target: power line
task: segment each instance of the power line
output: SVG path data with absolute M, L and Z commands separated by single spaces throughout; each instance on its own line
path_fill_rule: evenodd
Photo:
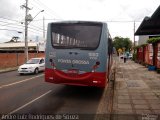
M 8 23 L 4 25 L 4 24 L 0 24 L 0 26 L 5 26 L 5 27 L 12 27 L 12 28 L 24 27 L 24 25 L 14 25 L 15 23 L 9 23 L 10 22 L 0 21 L 0 22 L 2 22 L 2 23 Z M 42 28 L 32 25 L 30 27 L 27 28 L 32 29 L 33 30 L 42 32 L 43 30 Z M 10 25 L 13 25 L 13 26 L 10 26 Z M 14 27 L 13 27 L 14 26 Z M 32 26 L 33 26 L 33 27 Z M 36 29 L 37 28 L 37 29 Z M 46 31 L 46 30 L 45 31 Z
M 2 25 L 1 23 L 2 26 L 14 25 L 17 24 L 16 26 L 23 26 L 16 23 L 12 23 L 4 21 L 0 21 L 2 23 L 7 23 Z
M 13 26 L 15 27 L 11 26 L 4 26 L 7 27 L 13 28 L 24 29 L 19 27 L 24 27 L 22 26 Z M 0 25 L 1 25 L 1 24 L 0 23 Z
M 125 20 L 121 21 L 115 20 L 107 20 L 102 22 L 118 22 L 123 23 L 127 22 L 125 23 L 132 22 L 130 23 L 137 22 L 143 22 L 141 21 L 136 21 L 132 20 L 134 21 L 130 20 L 132 21 Z M 45 18 L 45 20 L 64 20 L 62 19 L 50 18 Z M 34 20 L 33 22 L 40 21 L 44 20 L 42 19 L 36 19 L 38 20 Z M 66 21 L 67 21 L 67 20 L 66 19 Z M 78 20 L 77 19 L 77 21 L 78 21 Z
M 141 21 L 124 21 L 126 20 L 122 21 L 118 21 L 114 20 L 113 21 L 111 20 L 109 21 L 103 21 L 106 22 L 115 22 L 124 23 L 128 23 L 139 22 L 143 22 Z
M 0 21 L 0 22 L 4 23 L 8 23 L 6 24 L 1 25 L 3 24 L 0 25 L 2 26 L 6 26 L 13 25 L 17 24 L 16 26 L 23 26 L 24 28 L 24 25 L 19 25 L 17 23 L 11 23 L 3 21 Z M 32 26 L 39 29 L 36 30 L 42 29 L 40 30 L 44 30 L 43 29 L 37 26 L 33 25 L 28 25 L 31 26 Z M 35 29 L 31 27 L 30 27 L 28 28 Z
M 1 23 L 1 26 L 8 26 L 9 27 L 11 25 L 15 26 L 19 26 L 24 27 L 24 25 L 18 25 L 20 22 L 18 20 L 10 19 L 2 17 L 0 17 L 0 18 L 12 21 L 16 22 L 17 23 L 12 23 L 4 21 L 1 21 L 0 19 L 0 22 L 5 23 L 7 23 L 2 25 Z M 124 21 L 126 20 L 122 21 L 108 20 L 110 21 L 105 21 L 103 22 L 108 22 L 113 23 L 111 22 L 116 23 L 129 23 L 138 22 L 142 22 L 140 21 Z M 32 30 L 38 31 L 43 30 L 43 29 L 39 27 L 32 24 L 30 24 L 29 27 L 29 29 L 34 29 Z M 32 22 L 43 21 L 43 19 L 40 19 L 36 20 L 32 21 Z M 44 19 L 47 20 L 59 20 L 61 19 L 57 19 L 47 18 L 49 19 Z
M 41 10 L 44 9 L 39 7 L 41 6 L 36 3 L 31 3 L 34 7 L 35 8 L 39 9 L 37 10 Z M 49 15 L 48 16 L 52 16 L 54 19 L 54 17 L 51 13 L 49 14 L 48 11 L 47 13 L 45 9 L 45 14 Z M 38 6 L 38 7 L 37 8 L 37 6 Z
M 0 24 L 0 26 L 7 27 L 9 28 L 1 28 L 0 30 L 7 31 L 16 31 L 17 32 L 25 30 L 23 28 L 25 26 L 20 24 L 19 26 L 20 21 L 12 19 L 1 17 L 0 18 L 1 19 L 5 20 L 9 20 L 7 21 L 4 21 L 0 20 L 0 23 L 6 23 L 4 24 Z M 41 35 L 40 33 L 44 32 L 43 31 L 43 29 L 39 27 L 32 25 L 31 25 L 28 27 L 30 32 L 35 33 Z M 13 22 L 9 22 L 8 21 L 13 21 Z M 15 22 L 16 23 L 12 23 L 14 22 Z M 20 28 L 21 26 L 22 28 Z M 10 28 L 12 29 L 9 29 Z
M 1 19 L 6 19 L 4 20 L 14 21 L 16 23 L 10 22 L 6 21 L 8 22 L 4 21 L 0 21 L 0 22 L 5 23 L 7 23 L 0 26 L 7 26 L 11 25 L 21 26 L 23 26 L 18 24 L 23 23 L 17 20 L 7 18 L 1 17 L 0 18 Z M 16 24 L 17 24 L 18 25 L 16 25 Z
M 18 30 L 6 29 L 8 28 L 0 29 L 1 30 L 14 31 L 15 31 L 19 32 L 25 30 L 22 28 L 17 27 L 5 26 L 7 27 L 15 29 L 16 29 Z M 39 30 L 38 30 L 31 28 L 33 29 L 29 28 L 29 31 L 33 33 L 39 33 L 37 34 L 44 32 Z
M 54 11 L 43 3 L 39 0 L 33 0 L 33 1 L 44 8 L 48 9 L 50 12 L 52 16 L 53 14 L 53 13 L 58 17 L 62 19 L 60 16 L 55 13 L 55 11 Z
M 46 19 L 45 17 L 45 20 L 49 20 L 47 21 L 52 20 L 64 20 L 62 19 L 50 18 Z M 36 19 L 38 20 L 34 20 L 34 22 L 38 21 L 42 21 L 43 19 Z
M 1 30 L 13 31 L 15 31 L 20 32 L 18 30 L 6 29 L 0 29 Z
M 32 25 L 32 26 L 41 30 L 43 30 L 43 28 L 38 27 L 34 25 Z M 45 31 L 46 31 L 46 30 L 45 29 Z
M 139 21 L 129 20 L 107 20 L 103 22 L 123 22 L 121 23 L 126 22 L 128 23 L 129 22 L 141 22 L 143 21 Z M 20 21 L 12 19 L 1 17 L 0 18 L 5 19 L 12 21 L 20 22 Z M 64 19 L 59 19 L 53 18 L 55 19 L 51 18 L 45 18 L 45 20 L 62 20 Z M 31 22 L 41 21 L 44 19 L 38 19 Z M 39 10 L 41 10 L 40 8 Z M 34 0 L 34 1 L 35 1 L 36 0 Z
M 42 4 L 41 6 L 37 1 L 33 1 L 35 2 L 30 4 L 34 5 L 34 7 L 38 8 L 40 10 L 45 8 L 43 6 L 42 8 Z M 53 15 L 48 13 L 47 11 L 46 13 L 46 9 L 45 9 L 45 13 L 49 15 L 50 16 L 55 17 Z M 38 6 L 39 7 L 37 7 L 37 6 Z
M 50 12 L 51 11 L 50 13 L 54 14 L 53 13 L 58 17 L 60 16 L 56 15 L 56 13 L 51 9 L 43 3 L 42 2 L 38 0 L 34 0 L 35 2 L 41 6 L 43 6 L 43 8 L 47 8 Z M 38 1 L 39 1 L 39 2 L 38 3 Z
M 18 22 L 20 21 L 12 19 L 1 17 L 0 18 L 1 19 L 10 20 L 11 21 Z

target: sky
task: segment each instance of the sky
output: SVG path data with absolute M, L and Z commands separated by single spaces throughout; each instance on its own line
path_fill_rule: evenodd
M 145 16 L 151 16 L 158 7 L 160 2 L 159 0 L 102 0 L 28 0 L 28 4 L 31 9 L 29 12 L 34 19 L 29 24 L 28 36 L 28 40 L 42 40 L 44 36 L 43 35 L 43 26 L 45 29 L 45 35 L 46 37 L 47 24 L 50 22 L 60 21 L 67 20 L 98 21 L 107 22 L 109 30 L 113 39 L 115 36 L 128 37 L 133 41 L 134 35 L 134 20 L 135 22 L 135 29 L 137 29 Z M 22 8 L 21 5 L 25 5 L 26 0 L 0 0 L 0 43 L 6 42 L 10 40 L 13 36 L 20 37 L 19 41 L 24 41 L 24 27 L 25 9 Z M 43 24 L 43 17 L 44 19 L 45 24 Z M 44 13 L 39 11 L 44 10 Z M 136 37 L 136 41 L 139 39 Z

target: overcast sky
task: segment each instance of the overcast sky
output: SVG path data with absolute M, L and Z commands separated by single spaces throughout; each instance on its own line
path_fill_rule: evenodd
M 112 38 L 116 36 L 129 37 L 133 41 L 134 25 L 133 21 L 136 21 L 136 30 L 145 16 L 151 16 L 158 7 L 160 2 L 157 0 L 101 0 L 29 0 L 29 6 L 32 10 L 28 11 L 33 17 L 37 15 L 37 17 L 30 23 L 29 28 L 29 35 L 28 33 L 29 40 L 32 39 L 32 40 L 41 39 L 43 35 L 43 16 L 45 19 L 45 29 L 47 29 L 47 22 L 53 22 L 59 20 L 81 20 L 102 21 L 107 22 Z M 8 41 L 14 36 L 19 36 L 22 42 L 24 39 L 24 27 L 22 23 L 24 22 L 25 10 L 19 6 L 24 5 L 26 0 L 0 0 L 0 9 L 1 7 L 0 14 L 0 43 Z M 38 14 L 41 10 L 45 11 L 42 13 Z M 21 32 L 23 33 L 18 33 L 18 31 Z

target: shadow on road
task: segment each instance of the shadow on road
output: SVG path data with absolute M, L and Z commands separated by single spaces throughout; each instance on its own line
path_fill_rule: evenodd
M 99 99 L 103 93 L 103 89 L 95 87 L 89 87 L 73 86 L 65 86 L 59 91 L 58 91 L 56 95 L 60 97 L 62 97 L 71 98 L 76 100 L 76 99 L 80 100 L 78 99 L 87 100 L 92 100 Z
M 33 103 L 22 110 L 19 112 L 22 113 L 41 114 L 67 114 L 65 113 L 74 114 L 95 114 L 96 112 L 103 93 L 103 89 L 92 87 L 88 87 L 70 86 L 58 86 L 57 89 L 53 90 L 52 91 L 51 93 L 45 96 L 39 100 Z

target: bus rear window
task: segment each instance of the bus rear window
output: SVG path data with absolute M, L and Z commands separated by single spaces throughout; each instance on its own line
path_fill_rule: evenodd
M 96 49 L 98 47 L 100 39 L 101 32 L 102 26 L 102 24 L 98 23 L 99 24 L 85 23 L 53 23 L 51 26 L 52 44 L 54 48 L 69 48 L 67 49 L 73 48 L 90 49 Z

